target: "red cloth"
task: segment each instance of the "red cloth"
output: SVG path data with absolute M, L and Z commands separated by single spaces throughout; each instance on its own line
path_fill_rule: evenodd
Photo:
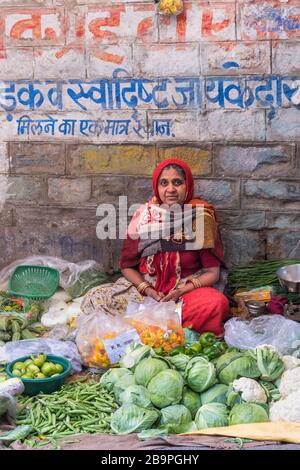
M 191 326 L 192 328 L 200 333 L 207 332 L 211 332 L 218 336 L 224 333 L 223 323 L 228 316 L 229 310 L 229 303 L 227 298 L 222 293 L 211 287 L 203 287 L 183 295 L 182 322 L 183 327 Z

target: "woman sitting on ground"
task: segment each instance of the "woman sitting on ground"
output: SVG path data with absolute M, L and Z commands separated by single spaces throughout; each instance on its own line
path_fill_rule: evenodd
M 124 313 L 129 300 L 141 301 L 144 296 L 151 297 L 159 302 L 182 300 L 182 327 L 190 326 L 199 333 L 210 331 L 219 336 L 223 334 L 223 323 L 228 315 L 229 307 L 227 298 L 213 287 L 219 280 L 220 268 L 224 263 L 223 249 L 214 207 L 198 197 L 194 197 L 194 181 L 190 168 L 184 161 L 173 158 L 160 163 L 154 171 L 152 183 L 155 196 L 136 211 L 128 227 L 121 253 L 120 265 L 123 277 L 114 283 L 100 286 L 91 290 L 85 298 L 82 306 L 84 313 L 90 313 L 98 307 L 110 314 Z M 201 213 L 201 219 L 198 225 L 196 219 Z M 178 211 L 172 213 L 175 204 Z M 186 227 L 193 227 L 189 232 Z M 170 218 L 170 213 L 175 214 Z

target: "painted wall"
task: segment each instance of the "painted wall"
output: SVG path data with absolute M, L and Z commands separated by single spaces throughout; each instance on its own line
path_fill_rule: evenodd
M 117 203 L 120 195 L 129 194 L 129 203 L 143 202 L 151 193 L 151 173 L 156 163 L 167 157 L 176 155 L 187 160 L 193 169 L 198 193 L 217 206 L 219 212 L 228 262 L 235 264 L 263 258 L 300 257 L 299 229 L 300 225 L 300 0 L 264 1 L 231 0 L 215 1 L 185 1 L 185 12 L 176 17 L 168 18 L 157 15 L 153 0 L 22 0 L 0 0 L 0 244 L 0 265 L 33 254 L 55 255 L 74 261 L 90 258 L 100 259 L 107 268 L 117 268 L 120 242 L 99 241 L 96 236 L 96 207 L 101 203 Z

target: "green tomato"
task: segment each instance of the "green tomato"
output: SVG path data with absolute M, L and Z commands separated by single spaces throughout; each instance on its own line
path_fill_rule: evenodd
M 28 379 L 33 379 L 34 378 L 33 374 L 25 373 L 27 374 L 23 374 L 21 377 L 21 378 Z
M 18 369 L 17 368 L 13 369 L 12 374 L 15 376 L 20 377 L 22 376 L 22 372 Z
M 39 366 L 38 368 L 37 366 L 33 364 L 29 364 L 29 365 L 26 370 L 26 371 L 31 373 L 35 375 L 36 374 L 40 372 Z
M 58 374 L 62 373 L 64 370 L 63 366 L 60 364 L 55 364 L 55 368 Z
M 23 369 L 24 367 L 24 363 L 22 362 L 16 362 L 13 367 L 13 369 L 17 368 L 18 369 Z
M 28 365 L 33 364 L 33 360 L 31 359 L 26 359 L 28 360 L 24 361 L 23 366 L 27 367 Z
M 46 376 L 48 377 L 52 375 L 54 373 L 52 372 L 56 373 L 56 369 L 54 364 L 49 362 L 45 362 L 41 368 L 41 372 Z
M 41 368 L 46 361 L 47 357 L 45 354 L 44 354 L 39 354 L 39 355 L 33 358 L 33 363 L 40 368 L 40 366 Z
M 59 376 L 61 374 L 58 373 L 54 373 L 56 374 L 52 374 L 51 377 Z
M 36 375 L 36 379 L 43 379 L 47 377 L 42 373 L 37 373 Z

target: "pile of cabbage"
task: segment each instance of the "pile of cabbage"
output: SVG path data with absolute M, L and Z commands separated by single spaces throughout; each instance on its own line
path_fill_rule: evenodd
M 189 432 L 205 428 L 269 421 L 269 402 L 281 399 L 276 383 L 285 369 L 283 361 L 274 349 L 266 347 L 243 351 L 236 350 L 228 352 L 211 362 L 200 355 L 192 358 L 180 353 L 174 356 L 158 356 L 150 347 L 139 344 L 131 344 L 120 362 L 120 367 L 108 370 L 100 379 L 101 384 L 109 390 L 114 392 L 116 400 L 120 406 L 111 418 L 111 431 L 116 434 L 140 433 L 139 437 L 144 438 L 158 436 L 165 436 L 171 433 Z

